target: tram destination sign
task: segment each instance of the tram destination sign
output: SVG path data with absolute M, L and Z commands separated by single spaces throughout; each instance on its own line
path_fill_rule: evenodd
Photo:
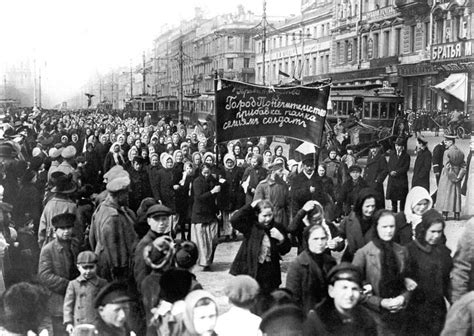
M 271 87 L 255 85 L 222 79 L 221 84 L 221 89 L 216 92 L 216 133 L 217 143 L 241 138 L 265 136 L 286 136 L 309 142 L 319 147 L 324 126 L 330 89 L 328 84 L 317 86 Z

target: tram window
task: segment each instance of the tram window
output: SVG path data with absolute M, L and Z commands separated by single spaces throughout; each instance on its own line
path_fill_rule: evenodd
M 388 104 L 387 102 L 383 102 L 381 103 L 380 104 L 380 118 L 383 119 L 387 119 L 388 115 L 388 110 L 387 112 Z
M 394 119 L 396 115 L 396 103 L 389 103 L 389 111 L 388 118 L 390 119 Z
M 150 103 L 145 103 L 144 106 L 144 110 L 147 111 L 152 111 L 153 109 L 153 102 L 148 102 Z
M 370 118 L 370 105 L 372 104 L 368 103 L 364 103 L 363 106 L 363 118 Z
M 372 103 L 372 113 L 371 118 L 374 119 L 379 119 L 380 117 L 380 107 L 379 103 Z

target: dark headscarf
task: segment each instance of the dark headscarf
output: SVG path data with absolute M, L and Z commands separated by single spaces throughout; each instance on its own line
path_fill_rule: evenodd
M 445 222 L 441 213 L 434 209 L 430 209 L 422 215 L 422 220 L 415 230 L 415 239 L 422 245 L 426 247 L 427 243 L 425 239 L 426 233 L 431 226 L 435 223 L 443 223 L 443 231 L 445 226 Z M 441 243 L 444 240 L 440 240 Z
M 373 199 L 377 200 L 376 192 L 373 189 L 369 188 L 363 188 L 360 193 L 358 197 L 355 202 L 354 207 L 354 212 L 358 219 L 363 233 L 364 234 L 371 228 L 374 222 L 373 217 L 365 219 L 362 213 L 362 208 L 365 201 L 370 198 L 375 198 Z
M 403 276 L 400 271 L 400 270 L 394 250 L 393 241 L 384 241 L 378 236 L 378 232 L 375 226 L 372 241 L 380 251 L 381 273 L 381 278 L 379 286 L 380 290 L 380 296 L 383 298 L 390 298 L 398 296 L 404 288 Z M 378 225 L 378 221 L 385 216 L 393 216 L 392 212 L 388 210 L 378 210 L 374 216 L 374 226 Z

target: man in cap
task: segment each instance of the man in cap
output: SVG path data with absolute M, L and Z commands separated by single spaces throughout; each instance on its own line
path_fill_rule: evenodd
M 255 192 L 253 200 L 268 200 L 274 205 L 274 220 L 287 228 L 289 224 L 289 189 L 287 185 L 283 180 L 284 167 L 282 162 L 274 162 L 267 167 L 270 172 L 266 179 L 262 180 L 257 186 Z
M 76 153 L 77 152 L 75 147 L 71 145 L 69 145 L 63 149 L 61 153 L 62 161 L 56 169 L 55 171 L 59 171 L 62 172 L 67 175 L 70 174 L 73 176 L 73 179 L 76 183 L 78 180 L 78 175 L 76 170 L 73 166 Z
M 52 224 L 52 220 L 56 215 L 64 213 L 76 213 L 77 209 L 77 204 L 71 199 L 72 195 L 77 189 L 77 185 L 72 181 L 72 177 L 59 172 L 54 186 L 51 190 L 53 196 L 46 204 L 41 215 L 38 230 L 38 241 L 40 246 L 52 240 L 54 232 Z M 74 233 L 77 235 L 76 239 L 80 239 L 83 233 L 78 224 Z
M 364 307 L 358 305 L 360 299 L 363 294 L 361 293 L 362 285 L 362 276 L 360 270 L 355 266 L 345 261 L 331 269 L 327 277 L 329 285 L 328 290 L 329 297 L 319 304 L 308 313 L 308 317 L 304 324 L 304 328 L 303 335 L 377 335 L 376 324 Z
M 67 335 L 63 321 L 63 303 L 66 291 L 69 281 L 75 278 L 78 274 L 75 264 L 77 254 L 77 250 L 71 243 L 74 224 L 76 220 L 76 215 L 72 213 L 62 213 L 52 217 L 52 224 L 55 229 L 55 238 L 44 246 L 40 254 L 38 275 L 40 281 L 51 293 L 48 303 L 48 312 L 51 319 L 50 323 L 55 336 L 60 335 Z
M 417 139 L 417 156 L 415 160 L 413 173 L 412 184 L 412 188 L 416 186 L 420 186 L 424 188 L 429 192 L 430 190 L 430 175 L 431 167 L 432 155 L 427 146 L 427 141 L 419 136 Z
M 131 275 L 131 271 L 130 267 L 132 262 L 133 252 L 137 237 L 133 227 L 136 220 L 136 216 L 128 206 L 130 179 L 127 173 L 107 182 L 106 188 L 109 193 L 93 214 L 89 239 L 90 244 L 92 248 L 98 256 L 98 275 L 109 281 L 116 280 L 127 280 Z
M 94 305 L 97 310 L 98 318 L 94 324 L 97 330 L 97 334 L 101 336 L 119 336 L 132 335 L 128 326 L 127 323 L 130 313 L 130 302 L 132 301 L 127 289 L 127 285 L 119 282 L 113 282 L 103 288 L 97 296 Z
M 161 236 L 166 235 L 170 236 L 171 232 L 171 216 L 173 213 L 171 209 L 161 204 L 157 204 L 150 207 L 147 212 L 147 222 L 150 227 L 150 229 L 137 245 L 135 250 L 134 265 L 134 277 L 138 288 L 140 291 L 141 284 L 144 278 L 151 273 L 151 268 L 146 263 L 143 257 L 143 252 L 146 246 L 152 244 L 155 239 Z
M 388 169 L 387 162 L 381 148 L 380 144 L 376 142 L 370 143 L 369 152 L 363 177 L 367 183 L 370 188 L 376 191 L 378 197 L 376 201 L 377 207 L 380 209 L 385 207 L 385 193 L 383 184 L 388 174 Z
M 51 159 L 51 165 L 48 171 L 47 177 L 49 182 L 51 178 L 51 174 L 56 171 L 57 167 L 59 166 L 62 161 L 62 159 L 61 154 L 63 149 L 62 147 L 59 149 L 54 147 L 50 149 L 48 154 Z
M 312 154 L 303 158 L 302 167 L 302 171 L 296 175 L 292 181 L 291 188 L 291 195 L 293 202 L 293 210 L 295 213 L 304 206 L 305 203 L 310 200 L 315 200 L 324 205 L 327 203 L 327 197 L 323 191 L 323 185 L 321 179 L 315 171 L 315 164 Z

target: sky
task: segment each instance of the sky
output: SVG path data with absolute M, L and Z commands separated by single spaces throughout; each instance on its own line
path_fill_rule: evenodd
M 158 36 L 163 25 L 177 26 L 179 22 L 194 17 L 194 7 L 201 7 L 210 16 L 226 13 L 236 12 L 239 3 L 259 16 L 262 12 L 263 0 L 86 0 L 0 0 L 0 11 L 2 15 L 0 22 L 0 42 L 2 46 L 0 53 L 0 73 L 2 77 L 7 66 L 21 62 L 36 60 L 37 69 L 41 67 L 43 93 L 58 101 L 66 100 L 92 77 L 120 66 L 129 66 L 131 59 L 136 65 L 144 50 L 151 48 L 153 39 Z M 267 0 L 267 14 L 269 18 L 280 19 L 299 12 L 300 0 Z

